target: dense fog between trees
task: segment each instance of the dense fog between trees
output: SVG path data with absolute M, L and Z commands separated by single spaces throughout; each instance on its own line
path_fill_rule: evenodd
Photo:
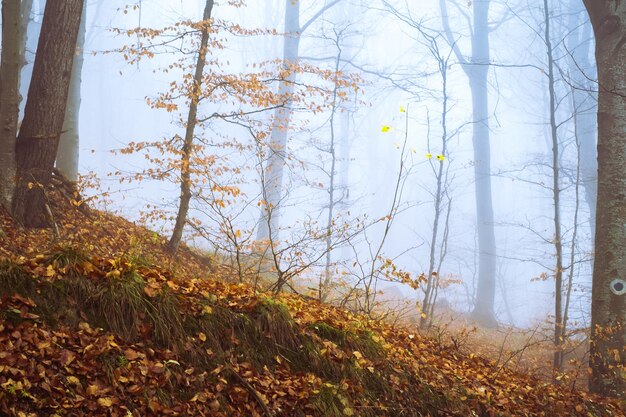
M 218 31 L 209 36 L 223 42 L 223 48 L 209 48 L 207 65 L 222 73 L 246 74 L 286 54 L 304 66 L 292 75 L 302 102 L 294 103 L 288 115 L 271 108 L 245 119 L 211 119 L 196 128 L 197 145 L 214 157 L 212 178 L 204 188 L 237 187 L 238 194 L 220 193 L 224 205 L 218 214 L 205 199 L 216 199 L 215 193 L 192 199 L 185 238 L 204 251 L 232 255 L 233 244 L 224 238 L 224 217 L 247 253 L 268 222 L 264 212 L 273 174 L 269 168 L 284 164 L 272 235 L 288 246 L 301 239 L 306 255 L 291 254 L 281 261 L 287 266 L 297 256 L 309 257 L 310 265 L 302 270 L 300 288 L 316 289 L 327 278 L 346 288 L 358 283 L 367 288 L 368 271 L 382 271 L 387 260 L 413 277 L 437 275 L 429 302 L 469 315 L 475 310 L 480 274 L 493 276 L 494 319 L 521 328 L 554 321 L 556 240 L 560 243 L 563 293 L 568 295 L 569 326 L 582 327 L 589 325 L 595 195 L 596 96 L 593 33 L 581 0 L 547 1 L 547 15 L 542 2 L 493 1 L 484 3 L 486 20 L 477 19 L 477 6 L 465 1 L 339 1 L 301 2 L 297 11 L 285 13 L 290 1 L 270 0 L 236 7 L 228 2 L 215 2 L 211 18 L 257 32 Z M 126 151 L 130 143 L 157 142 L 184 136 L 187 106 L 181 98 L 175 111 L 149 106 L 192 69 L 172 67 L 193 46 L 182 39 L 153 49 L 154 55 L 132 55 L 147 45 L 163 41 L 149 38 L 145 32 L 124 33 L 135 28 L 158 29 L 186 20 L 201 21 L 206 2 L 155 0 L 132 3 L 117 1 L 87 1 L 81 66 L 78 173 L 93 186 L 85 194 L 97 196 L 99 206 L 144 223 L 166 236 L 172 232 L 180 191 L 177 181 L 150 179 L 151 158 L 160 158 L 158 149 Z M 414 289 L 381 272 L 370 290 L 381 301 L 401 299 L 411 308 L 423 307 L 426 283 Z M 21 90 L 25 98 L 44 4 L 34 0 L 29 22 Z M 199 102 L 199 112 L 205 117 L 251 107 L 226 93 L 216 99 Z M 268 164 L 268 153 L 258 149 L 259 138 L 251 134 L 250 124 L 255 132 L 267 131 L 267 140 L 282 133 L 288 146 L 278 162 Z M 554 172 L 558 172 L 560 238 L 555 235 Z M 346 81 L 334 94 L 330 72 L 337 70 Z M 494 247 L 479 241 L 492 232 Z M 476 153 L 475 145 L 484 146 L 487 135 L 491 146 Z M 298 45 L 284 48 L 284 42 L 296 37 Z M 278 80 L 266 81 L 270 89 L 280 88 Z M 288 128 L 274 126 L 285 118 L 290 120 Z M 491 206 L 494 219 L 484 216 Z

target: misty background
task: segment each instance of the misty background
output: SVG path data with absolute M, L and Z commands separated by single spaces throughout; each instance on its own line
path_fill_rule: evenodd
M 440 264 L 437 301 L 458 312 L 472 312 L 477 295 L 479 254 L 474 166 L 485 162 L 475 158 L 472 136 L 475 123 L 469 80 L 464 68 L 483 67 L 487 70 L 488 126 L 491 160 L 490 173 L 495 241 L 495 270 L 495 314 L 499 322 L 522 327 L 554 319 L 554 221 L 553 166 L 545 11 L 543 2 L 491 0 L 489 6 L 489 58 L 487 63 L 472 57 L 474 12 L 470 1 L 300 1 L 300 24 L 318 16 L 300 35 L 299 60 L 327 71 L 336 68 L 358 80 L 334 111 L 326 105 L 317 112 L 297 108 L 291 116 L 280 223 L 280 238 L 288 241 L 315 223 L 323 230 L 328 215 L 330 172 L 334 173 L 334 215 L 339 223 L 368 225 L 362 233 L 330 250 L 333 275 L 350 283 L 366 265 L 377 262 L 375 253 L 415 276 L 429 273 L 439 166 L 443 171 L 439 227 L 435 241 L 438 260 L 443 247 L 445 254 Z M 88 0 L 80 101 L 80 174 L 99 183 L 85 194 L 99 196 L 98 206 L 145 224 L 164 235 L 170 234 L 180 192 L 176 183 L 148 178 L 128 180 L 151 166 L 143 153 L 120 153 L 130 143 L 159 141 L 182 134 L 183 105 L 174 112 L 149 107 L 147 99 L 154 99 L 185 71 L 162 71 L 181 57 L 179 51 L 166 49 L 132 63 L 116 50 L 143 42 L 142 36 L 122 33 L 133 28 L 161 28 L 184 20 L 201 21 L 204 0 L 145 0 L 140 2 Z M 564 248 L 564 274 L 572 274 L 571 321 L 586 328 L 590 305 L 593 205 L 590 195 L 595 159 L 595 114 L 593 38 L 581 0 L 550 1 L 548 7 L 556 99 L 554 111 L 560 153 L 558 159 L 561 237 Z M 242 192 L 228 201 L 225 209 L 242 235 L 254 240 L 259 224 L 263 164 L 255 153 L 254 140 L 242 125 L 216 122 L 202 127 L 203 145 L 217 156 L 220 164 L 232 168 L 215 181 L 237 187 Z M 282 58 L 285 35 L 285 10 L 290 0 L 253 1 L 237 8 L 225 0 L 214 5 L 213 18 L 251 29 L 276 29 L 276 34 L 240 34 L 220 32 L 225 48 L 209 52 L 221 70 L 237 74 L 249 72 L 252 65 Z M 220 226 L 201 200 L 194 201 L 190 214 L 201 226 L 186 229 L 186 238 L 200 249 L 213 253 L 225 244 L 218 242 Z M 419 289 L 383 280 L 375 288 L 389 298 L 404 298 L 413 306 L 422 302 L 424 286 Z M 34 0 L 28 28 L 27 61 L 23 81 L 31 69 L 44 2 Z M 322 261 L 306 268 L 300 279 L 309 287 L 324 273 Z M 236 102 L 203 103 L 205 114 L 237 108 Z M 310 75 L 299 75 L 303 84 L 327 84 Z M 272 124 L 270 111 L 257 115 L 258 123 Z M 447 6 L 448 34 L 443 23 L 442 2 Z M 332 138 L 335 156 L 334 169 L 330 152 Z M 25 98 L 28 86 L 24 81 L 21 93 Z

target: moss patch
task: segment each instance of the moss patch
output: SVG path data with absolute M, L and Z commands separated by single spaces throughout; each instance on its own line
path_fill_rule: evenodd
M 371 331 L 367 330 L 359 332 L 355 332 L 337 328 L 323 322 L 310 324 L 308 328 L 322 338 L 331 341 L 344 349 L 354 351 L 358 351 L 371 359 L 383 358 L 385 354 L 384 348 L 380 342 L 376 340 L 374 335 Z

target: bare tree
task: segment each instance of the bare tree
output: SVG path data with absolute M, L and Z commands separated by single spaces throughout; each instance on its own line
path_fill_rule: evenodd
M 555 88 L 555 67 L 554 52 L 551 37 L 551 18 L 548 0 L 543 0 L 545 30 L 544 35 L 547 56 L 549 105 L 550 135 L 552 150 L 552 163 L 551 167 L 552 177 L 552 192 L 554 233 L 553 242 L 555 250 L 555 265 L 554 269 L 555 287 L 555 317 L 554 340 L 555 349 L 553 363 L 553 367 L 557 370 L 561 368 L 563 360 L 563 352 L 562 345 L 564 340 L 563 329 L 563 250 L 561 226 L 561 201 L 560 178 L 560 148 L 556 115 L 557 98 Z
M 473 137 L 476 211 L 476 222 L 478 233 L 478 245 L 479 259 L 476 301 L 472 315 L 480 323 L 485 326 L 497 326 L 494 307 L 496 283 L 496 248 L 492 199 L 488 86 L 488 76 L 490 57 L 489 33 L 495 28 L 488 23 L 490 0 L 486 0 L 470 2 L 473 18 L 468 15 L 457 1 L 439 0 L 443 26 L 449 42 L 469 81 L 472 98 Z M 468 30 L 471 34 L 471 54 L 462 54 L 451 28 L 448 11 L 448 3 L 452 3 L 468 22 Z
M 280 223 L 280 205 L 282 198 L 282 193 L 284 170 L 287 158 L 287 142 L 292 110 L 289 97 L 293 96 L 296 78 L 295 67 L 299 60 L 299 48 L 301 36 L 307 29 L 329 9 L 342 0 L 333 0 L 322 7 L 309 19 L 304 24 L 300 25 L 300 0 L 286 0 L 283 54 L 283 69 L 288 75 L 280 81 L 278 88 L 278 95 L 286 100 L 285 106 L 276 109 L 269 141 L 269 155 L 265 163 L 262 188 L 264 206 L 262 211 L 257 233 L 257 240 L 262 241 L 272 238 L 277 240 Z
M 440 147 L 435 163 L 431 157 L 429 161 L 435 177 L 436 185 L 434 196 L 434 214 L 430 245 L 429 264 L 426 286 L 421 307 L 422 313 L 420 320 L 420 327 L 424 328 L 432 325 L 438 292 L 439 279 L 442 265 L 446 255 L 449 230 L 449 222 L 451 210 L 451 199 L 448 193 L 449 182 L 448 177 L 448 169 L 449 165 L 446 160 L 448 153 L 448 142 L 450 138 L 448 122 L 449 105 L 448 86 L 448 74 L 449 62 L 452 52 L 445 54 L 439 47 L 439 35 L 430 35 L 424 28 L 416 26 L 437 66 L 438 73 L 441 79 L 441 140 Z

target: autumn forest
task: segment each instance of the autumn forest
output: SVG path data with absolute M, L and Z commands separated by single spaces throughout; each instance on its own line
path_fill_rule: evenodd
M 375 0 L 2 0 L 0 46 L 0 416 L 248 416 L 252 417 L 375 416 L 626 416 L 626 3 L 616 0 Z

